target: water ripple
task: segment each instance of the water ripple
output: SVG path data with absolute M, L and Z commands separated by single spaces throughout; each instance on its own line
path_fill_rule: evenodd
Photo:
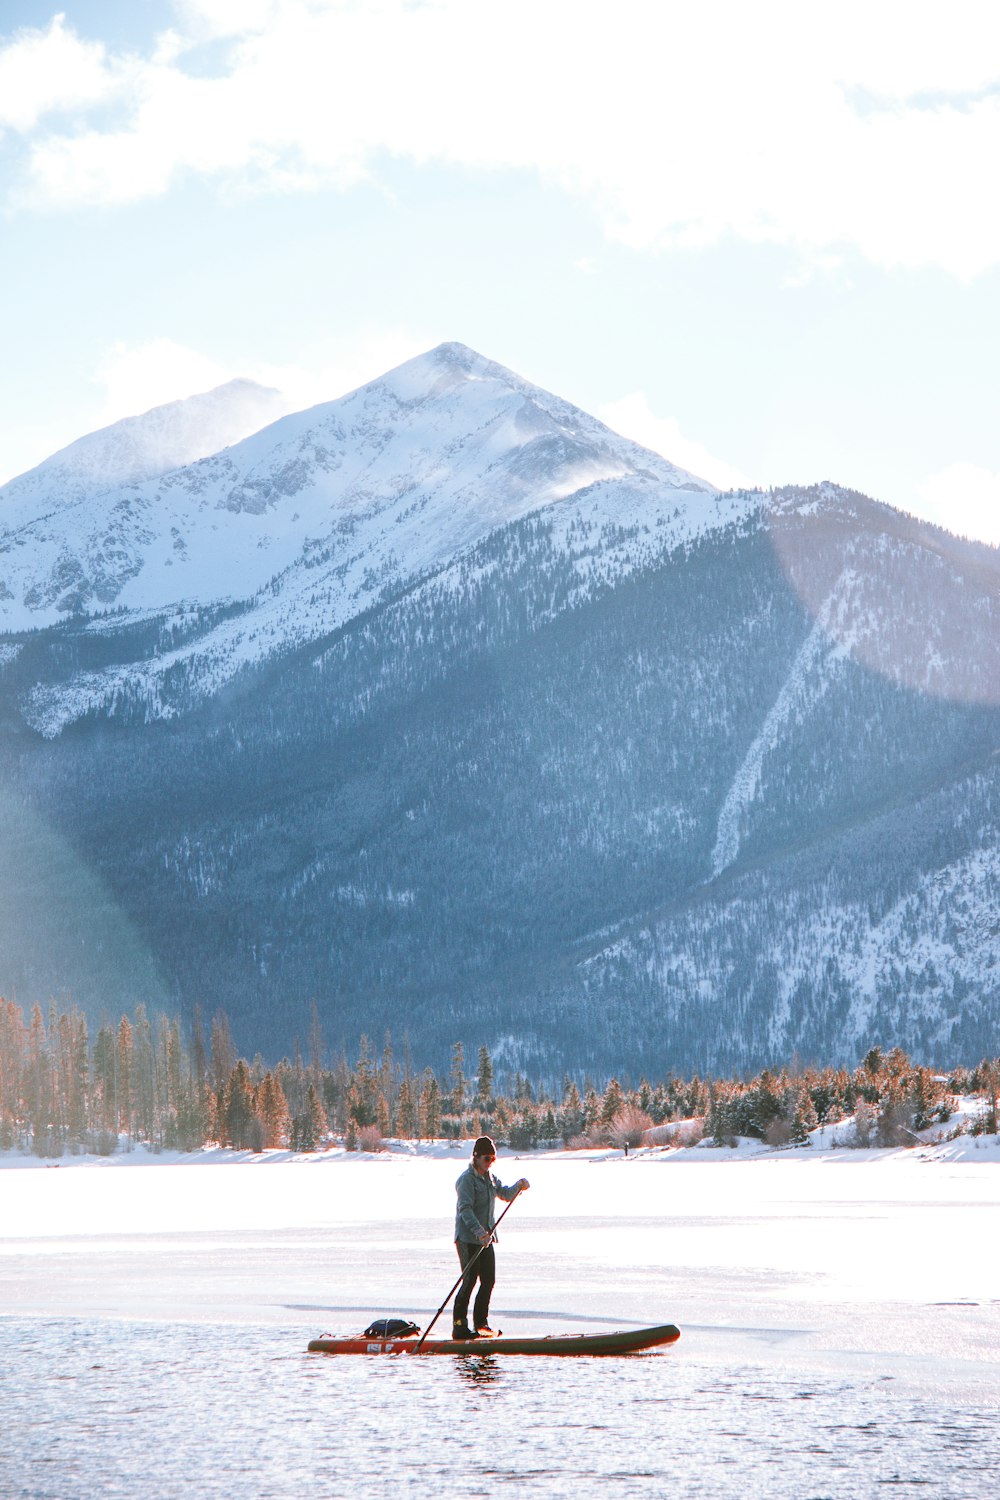
M 305 1355 L 302 1328 L 3 1319 L 0 1349 L 0 1495 L 7 1500 L 293 1500 L 306 1493 L 328 1500 L 381 1500 L 390 1488 L 398 1496 L 463 1497 L 487 1488 L 558 1500 L 669 1495 L 679 1500 L 867 1500 L 878 1495 L 934 1495 L 936 1500 L 984 1500 L 983 1478 L 1000 1466 L 1000 1426 L 995 1410 L 897 1395 L 876 1381 L 792 1377 L 753 1367 L 710 1379 L 704 1367 L 668 1353 L 643 1359 L 509 1360 L 487 1354 L 427 1359 L 339 1359 Z

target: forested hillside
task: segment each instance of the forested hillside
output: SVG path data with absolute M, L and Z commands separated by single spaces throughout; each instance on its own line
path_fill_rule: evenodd
M 565 1076 L 557 1086 L 516 1071 L 498 1072 L 489 1049 L 481 1044 L 470 1072 L 462 1043 L 453 1044 L 448 1071 L 415 1067 L 408 1043 L 399 1059 L 388 1033 L 377 1056 L 364 1036 L 353 1053 L 328 1058 L 317 1011 L 312 1018 L 309 1057 L 282 1058 L 274 1067 L 238 1056 L 226 1015 L 218 1011 L 207 1030 L 196 1011 L 189 1049 L 177 1021 L 138 1006 L 132 1015 L 106 1021 L 91 1038 L 83 1012 L 51 1010 L 47 1019 L 37 1005 L 27 1019 L 17 1005 L 0 999 L 0 1148 L 56 1158 L 83 1152 L 107 1155 L 122 1149 L 194 1150 L 210 1144 L 241 1150 L 382 1150 L 387 1140 L 464 1140 L 488 1132 L 513 1151 L 556 1146 L 691 1146 L 708 1137 L 715 1146 L 735 1145 L 738 1137 L 756 1138 L 774 1147 L 807 1146 L 816 1127 L 844 1126 L 829 1137 L 835 1146 L 911 1146 L 924 1131 L 945 1139 L 957 1131 L 997 1135 L 1000 1058 L 940 1074 L 912 1061 L 902 1050 L 871 1049 L 855 1070 L 792 1064 L 741 1079 L 668 1075 L 637 1080 Z M 952 1125 L 959 1097 L 980 1096 L 979 1110 Z

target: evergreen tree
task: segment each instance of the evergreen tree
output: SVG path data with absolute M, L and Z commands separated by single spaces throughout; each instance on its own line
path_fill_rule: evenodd
M 74 1006 L 72 1011 L 61 1014 L 57 1022 L 58 1044 L 58 1067 L 57 1082 L 60 1123 L 67 1139 L 78 1142 L 83 1140 L 88 1124 L 88 1109 L 90 1090 L 86 1019 Z
M 393 1104 L 396 1094 L 396 1072 L 390 1031 L 385 1031 L 382 1057 L 376 1078 L 376 1091 L 384 1096 L 389 1108 L 389 1113 L 391 1118 Z
M 133 1030 L 128 1018 L 123 1015 L 118 1026 L 116 1056 L 116 1097 L 117 1115 L 116 1130 L 125 1133 L 129 1139 L 133 1139 L 135 1127 L 133 1103 Z
M 580 1134 L 583 1128 L 584 1117 L 582 1104 L 577 1086 L 572 1080 L 566 1080 L 563 1093 L 563 1100 L 560 1112 L 561 1132 L 564 1141 L 568 1141 Z
M 195 1003 L 192 1022 L 192 1070 L 196 1086 L 199 1093 L 204 1089 L 207 1071 L 207 1061 L 201 1003 Z
M 259 1149 L 261 1134 L 254 1107 L 253 1091 L 248 1068 L 244 1060 L 240 1059 L 234 1068 L 226 1085 L 223 1109 L 224 1131 L 224 1143 L 237 1149 Z
M 721 1147 L 726 1144 L 731 1132 L 725 1100 L 720 1089 L 709 1084 L 709 1105 L 705 1123 L 705 1131 L 711 1138 L 715 1146 Z
M 502 1142 L 506 1140 L 510 1128 L 511 1118 L 510 1110 L 507 1101 L 501 1097 L 495 1099 L 494 1120 L 494 1130 L 497 1139 Z
M 589 1130 L 600 1121 L 602 1110 L 602 1101 L 595 1088 L 591 1085 L 585 1092 L 583 1108 L 583 1122 L 585 1130 Z
M 377 1119 L 376 1082 L 370 1056 L 368 1036 L 363 1035 L 360 1039 L 359 1056 L 348 1096 L 348 1114 L 359 1128 L 375 1124 Z
M 328 1129 L 328 1123 L 324 1109 L 314 1084 L 310 1082 L 307 1088 L 305 1117 L 307 1134 L 311 1144 L 301 1146 L 305 1150 L 317 1150 L 323 1147 Z
M 480 1109 L 489 1109 L 493 1095 L 494 1079 L 494 1071 L 491 1056 L 488 1048 L 484 1045 L 479 1047 L 476 1098 Z
M 280 1083 L 271 1072 L 266 1072 L 255 1092 L 255 1112 L 262 1128 L 263 1144 L 266 1149 L 274 1149 L 286 1144 L 289 1128 L 289 1113 L 286 1099 Z
M 462 1042 L 456 1042 L 453 1047 L 451 1069 L 449 1081 L 449 1094 L 445 1107 L 461 1121 L 465 1111 L 467 1086 L 464 1070 L 464 1050 Z
M 430 1141 L 439 1137 L 441 1124 L 441 1099 L 439 1085 L 432 1071 L 428 1068 L 425 1072 L 419 1107 L 420 1137 Z
M 4 1143 L 0 1149 L 10 1149 L 18 1138 L 20 1121 L 23 1113 L 23 1079 L 25 1043 L 23 1016 L 18 1006 L 0 997 L 0 1138 Z
M 802 1146 L 810 1144 L 810 1132 L 817 1128 L 818 1122 L 815 1108 L 809 1090 L 803 1087 L 798 1094 L 791 1122 L 791 1140 L 794 1145 Z
M 102 1026 L 95 1041 L 93 1068 L 93 1077 L 98 1096 L 95 1102 L 95 1122 L 100 1130 L 117 1134 L 118 1123 L 117 1102 L 117 1058 L 115 1034 L 111 1026 Z
M 211 1071 L 212 1085 L 217 1093 L 224 1089 L 235 1065 L 236 1056 L 228 1018 L 224 1010 L 219 1009 L 213 1018 L 211 1029 Z
M 151 1027 L 145 1006 L 141 1003 L 135 1006 L 132 1030 L 132 1048 L 133 1054 L 131 1087 L 132 1091 L 133 1123 L 132 1133 L 142 1140 L 149 1141 L 153 1139 L 157 1088 L 156 1080 L 157 1074 Z
M 984 1060 L 980 1067 L 981 1085 L 985 1095 L 985 1111 L 984 1115 L 985 1133 L 993 1135 L 1000 1133 L 1000 1115 L 998 1115 L 998 1095 L 1000 1095 L 1000 1060 Z
M 621 1086 L 616 1078 L 612 1077 L 609 1081 L 602 1098 L 599 1117 L 602 1124 L 608 1125 L 621 1110 L 625 1101 Z
M 411 1140 L 417 1138 L 418 1130 L 417 1108 L 413 1095 L 412 1081 L 405 1075 L 400 1084 L 399 1089 L 397 1112 L 397 1133 L 401 1138 Z
M 765 1069 L 757 1080 L 751 1118 L 744 1133 L 758 1136 L 763 1139 L 767 1138 L 768 1131 L 773 1122 L 783 1117 L 784 1111 L 777 1082 L 770 1070 Z
M 182 1081 L 176 1105 L 176 1143 L 180 1150 L 195 1150 L 213 1136 L 213 1128 L 207 1104 L 210 1095 L 199 1086 L 197 1080 L 192 1077 Z
M 25 1101 L 33 1148 L 37 1155 L 46 1155 L 56 1149 L 51 1130 L 53 1107 L 51 1070 L 44 1016 L 37 1002 L 33 1007 L 28 1039 L 25 1072 Z

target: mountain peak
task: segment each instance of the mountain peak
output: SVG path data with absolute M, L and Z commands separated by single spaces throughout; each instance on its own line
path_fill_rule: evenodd
M 370 383 L 370 387 L 389 389 L 402 401 L 421 400 L 474 380 L 493 379 L 502 385 L 517 389 L 527 384 L 511 370 L 487 358 L 465 344 L 448 340 L 410 359 Z
M 429 351 L 425 357 L 462 368 L 471 369 L 474 365 L 489 363 L 484 357 L 470 347 L 459 341 L 445 341 Z
M 141 612 L 286 591 L 296 633 L 343 622 L 382 594 L 448 567 L 489 533 L 535 512 L 563 515 L 584 506 L 592 525 L 661 524 L 689 536 L 720 523 L 716 489 L 609 429 L 592 416 L 457 341 L 440 345 L 337 400 L 277 418 L 280 396 L 244 380 L 132 417 L 76 442 L 0 492 L 0 546 L 5 566 L 0 616 L 8 628 L 22 629 L 112 606 Z M 270 640 L 285 639 L 290 617 Z
M 363 387 L 350 398 L 378 401 L 386 394 L 408 408 L 429 402 L 451 404 L 454 421 L 462 420 L 456 402 L 467 408 L 465 417 L 474 427 L 490 406 L 497 407 L 514 397 L 510 413 L 518 431 L 518 442 L 558 439 L 598 448 L 630 471 L 642 472 L 670 486 L 704 494 L 718 494 L 716 486 L 672 463 L 669 459 L 622 436 L 585 411 L 459 341 L 446 341 L 407 361 Z M 470 406 L 473 401 L 482 409 L 478 419 Z
M 217 452 L 247 436 L 287 412 L 287 402 L 278 391 L 244 378 L 236 378 L 209 391 L 182 398 L 121 419 L 71 442 L 35 467 L 0 487 L 0 515 L 6 529 L 32 518 L 40 495 L 60 507 L 114 486 L 133 484 L 153 478 Z

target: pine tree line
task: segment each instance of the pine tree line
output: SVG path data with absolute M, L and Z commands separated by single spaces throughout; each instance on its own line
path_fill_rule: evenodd
M 856 1145 L 903 1145 L 932 1124 L 948 1122 L 956 1094 L 980 1095 L 984 1104 L 972 1130 L 997 1134 L 1000 1058 L 942 1075 L 914 1062 L 901 1050 L 872 1049 L 854 1069 L 794 1065 L 740 1080 L 669 1076 L 657 1083 L 565 1078 L 558 1090 L 514 1070 L 500 1085 L 488 1047 L 479 1047 L 475 1073 L 467 1074 L 463 1043 L 454 1044 L 448 1075 L 414 1069 L 408 1046 L 400 1063 L 388 1032 L 378 1058 L 364 1036 L 352 1065 L 344 1052 L 329 1066 L 315 1008 L 308 1064 L 298 1052 L 269 1069 L 260 1057 L 238 1058 L 225 1012 L 217 1012 L 207 1032 L 197 1011 L 187 1040 L 176 1017 L 149 1016 L 144 1006 L 100 1026 L 92 1040 L 82 1011 L 33 1008 L 27 1020 L 17 1004 L 0 998 L 0 1150 L 19 1149 L 47 1157 L 83 1151 L 105 1154 L 139 1142 L 154 1149 L 194 1150 L 210 1142 L 235 1149 L 314 1151 L 337 1141 L 352 1149 L 378 1149 L 388 1137 L 411 1140 L 456 1139 L 487 1133 L 512 1150 L 562 1144 L 627 1146 L 707 1135 L 720 1145 L 748 1135 L 776 1145 L 807 1142 L 811 1129 L 853 1117 Z

